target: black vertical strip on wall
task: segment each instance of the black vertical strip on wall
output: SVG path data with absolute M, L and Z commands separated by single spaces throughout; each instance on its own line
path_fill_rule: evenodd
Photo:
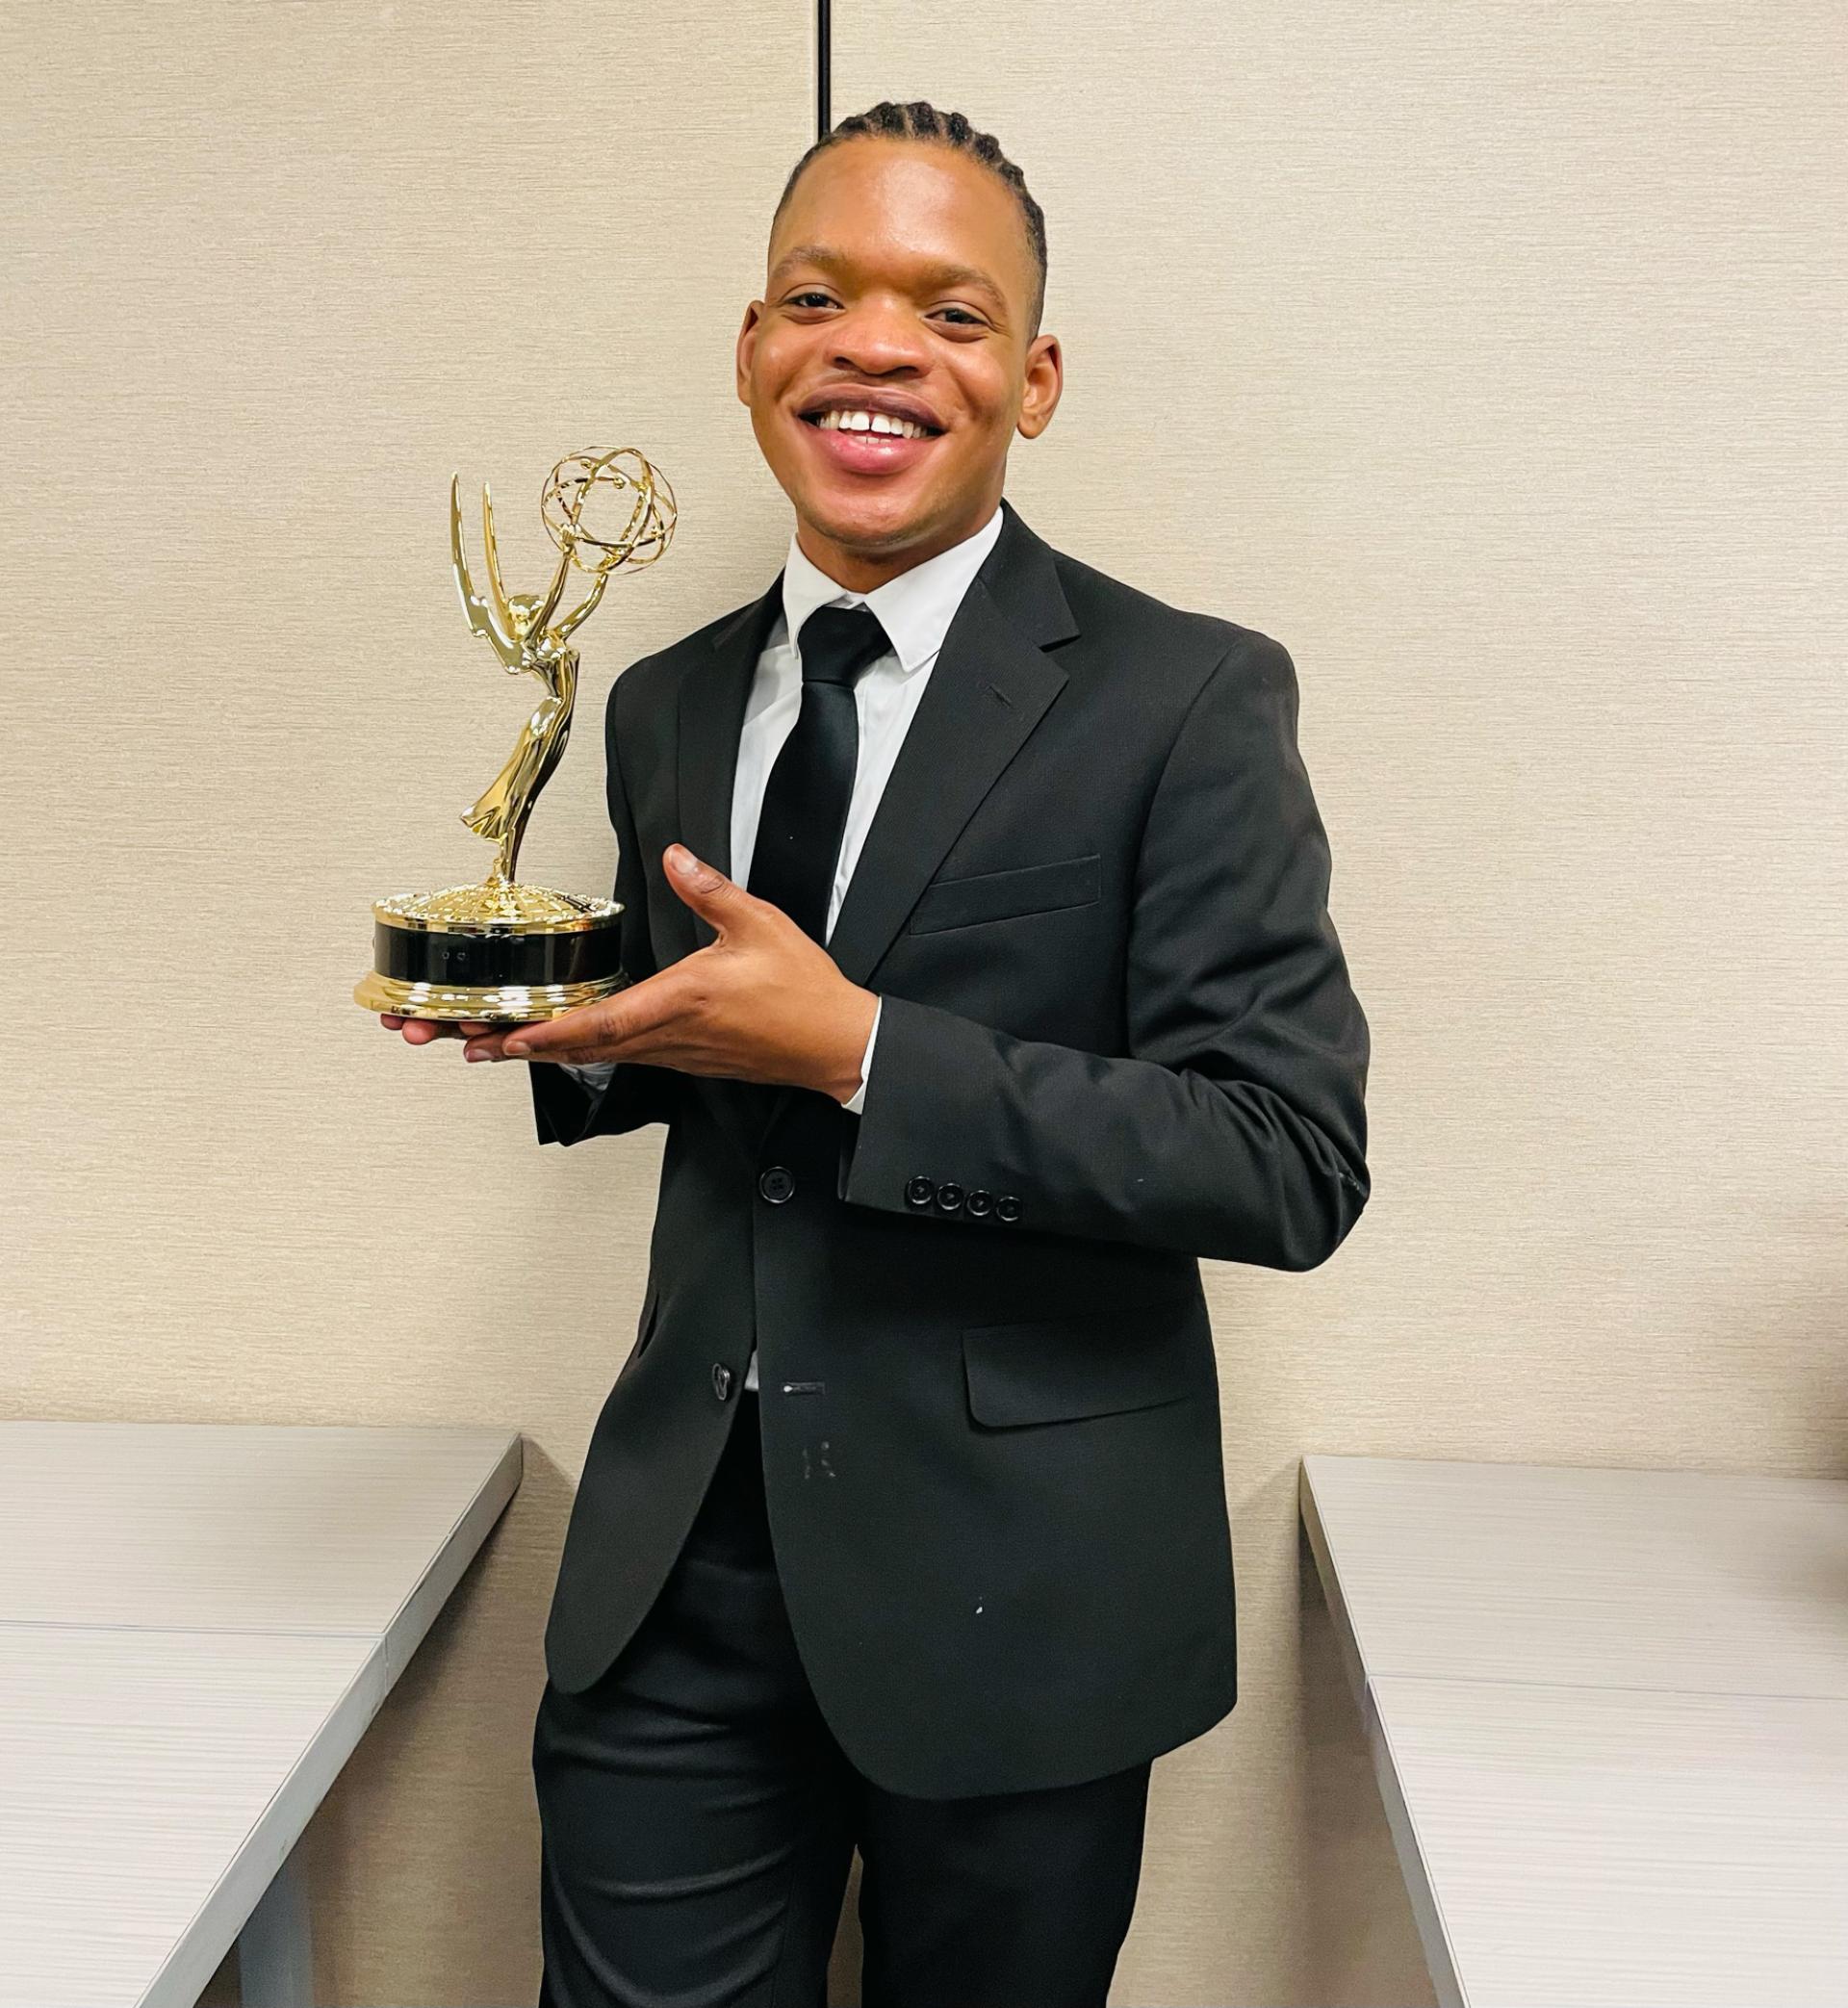
M 816 0 L 817 139 L 825 138 L 831 128 L 831 64 L 832 33 L 830 0 Z

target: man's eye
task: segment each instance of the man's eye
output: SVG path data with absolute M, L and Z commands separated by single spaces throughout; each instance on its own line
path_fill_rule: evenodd
M 789 304 L 799 305 L 806 301 L 817 301 L 823 304 L 829 304 L 829 296 L 813 288 L 790 297 Z
M 960 307 L 949 307 L 942 311 L 962 316 L 963 320 L 967 324 L 976 325 L 982 325 L 980 318 Z

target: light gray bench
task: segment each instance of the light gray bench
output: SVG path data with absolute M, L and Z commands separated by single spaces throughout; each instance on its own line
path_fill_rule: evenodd
M 1835 2008 L 1848 2000 L 1848 1481 L 1786 1477 L 1311 1455 L 1303 1459 L 1299 1501 L 1439 2000 L 1452 2008 Z
M 311 2008 L 308 1905 L 289 1861 L 296 1840 L 521 1480 L 521 1438 L 502 1429 L 22 1422 L 0 1425 L 0 2008 L 190 2008 L 234 1942 L 247 2008 Z

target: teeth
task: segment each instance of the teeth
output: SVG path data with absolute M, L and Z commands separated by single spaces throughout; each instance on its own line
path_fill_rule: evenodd
M 840 429 L 877 432 L 911 438 L 928 437 L 926 428 L 916 423 L 881 412 L 832 409 L 823 413 L 818 422 L 822 429 Z

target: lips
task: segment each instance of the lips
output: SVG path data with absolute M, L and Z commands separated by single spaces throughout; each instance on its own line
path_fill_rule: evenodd
M 798 416 L 811 422 L 829 409 L 866 410 L 911 421 L 935 433 L 946 429 L 937 412 L 920 397 L 891 388 L 843 384 L 820 388 L 798 411 Z
M 845 430 L 821 427 L 810 420 L 800 417 L 795 422 L 827 466 L 844 473 L 865 476 L 888 475 L 911 468 L 934 449 L 941 433 L 913 437 L 864 430 Z M 856 408 L 881 408 L 863 405 Z
M 828 406 L 800 416 L 812 429 L 869 432 L 885 437 L 916 435 L 935 436 L 943 429 L 899 414 L 872 413 L 873 424 L 859 423 L 870 408 L 863 406 L 843 407 Z M 883 425 L 877 422 L 883 418 L 887 422 Z

